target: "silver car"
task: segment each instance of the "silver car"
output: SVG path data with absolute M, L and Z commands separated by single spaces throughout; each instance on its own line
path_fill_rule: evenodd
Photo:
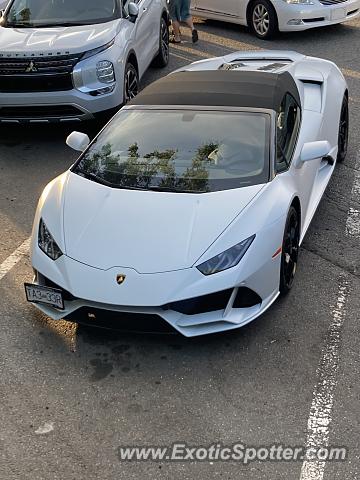
M 49 2 L 42 0 L 11 0 L 1 13 L 0 30 L 0 122 L 39 122 L 85 120 L 94 118 L 97 114 L 114 111 L 138 93 L 139 81 L 151 63 L 163 68 L 169 61 L 168 13 L 166 0 L 139 0 L 132 2 L 125 0 L 55 0 Z

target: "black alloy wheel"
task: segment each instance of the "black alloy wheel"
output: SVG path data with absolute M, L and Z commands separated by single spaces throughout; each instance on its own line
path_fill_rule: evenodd
M 338 145 L 338 150 L 337 161 L 342 163 L 345 159 L 347 154 L 348 145 L 349 127 L 349 112 L 348 99 L 346 95 L 344 95 L 342 103 L 340 118 L 339 124 Z
M 159 47 L 159 51 L 157 55 L 154 59 L 153 66 L 162 68 L 168 65 L 169 61 L 169 28 L 166 19 L 162 17 L 160 26 Z
M 286 222 L 283 242 L 281 262 L 280 281 L 280 293 L 283 295 L 287 294 L 290 290 L 292 288 L 297 268 L 299 251 L 300 233 L 300 228 L 299 215 L 295 207 L 291 205 Z
M 124 105 L 130 101 L 138 94 L 139 90 L 139 83 L 137 71 L 132 63 L 128 62 L 125 69 L 124 84 Z

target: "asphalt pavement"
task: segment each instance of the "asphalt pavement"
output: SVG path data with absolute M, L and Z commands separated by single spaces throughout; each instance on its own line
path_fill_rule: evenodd
M 360 19 L 348 24 L 310 31 L 283 35 L 271 43 L 258 40 L 241 27 L 215 22 L 198 22 L 200 42 L 193 46 L 189 35 L 183 44 L 172 46 L 170 66 L 164 70 L 150 69 L 143 80 L 145 85 L 176 68 L 195 60 L 246 49 L 289 49 L 335 61 L 343 71 L 349 84 L 351 125 L 349 154 L 344 164 L 338 166 L 304 241 L 295 285 L 289 296 L 276 302 L 261 318 L 238 331 L 189 340 L 177 335 L 150 335 L 94 330 L 63 321 L 55 322 L 42 315 L 25 301 L 23 283 L 31 280 L 32 273 L 27 254 L 0 280 L 0 480 L 140 479 L 305 480 L 351 480 L 360 478 L 359 437 L 360 362 L 359 353 L 360 289 Z M 0 126 L 0 266 L 30 235 L 34 212 L 39 195 L 47 183 L 70 166 L 77 156 L 64 144 L 71 127 L 35 127 Z M 119 445 L 170 445 L 175 442 L 199 445 L 242 443 L 251 446 L 279 444 L 293 446 L 310 445 L 320 432 L 313 425 L 324 412 L 322 442 L 349 448 L 346 462 L 327 462 L 312 474 L 307 473 L 303 462 L 251 462 L 248 466 L 234 461 L 121 462 L 117 454 Z

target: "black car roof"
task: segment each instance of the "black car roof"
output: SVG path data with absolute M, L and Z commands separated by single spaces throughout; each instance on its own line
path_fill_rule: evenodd
M 285 93 L 290 93 L 300 106 L 300 99 L 298 89 L 294 80 L 289 72 L 278 73 L 251 71 L 239 71 L 216 70 L 212 71 L 185 71 L 169 75 L 155 82 L 146 88 L 130 102 L 130 105 L 163 105 L 210 106 L 263 108 L 278 111 L 282 100 Z

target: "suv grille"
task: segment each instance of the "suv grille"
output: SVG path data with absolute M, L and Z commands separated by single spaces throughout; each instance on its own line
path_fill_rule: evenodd
M 50 105 L 48 106 L 24 106 L 18 107 L 14 106 L 4 107 L 0 107 L 0 119 L 36 119 L 67 118 L 65 117 L 74 118 L 79 118 L 84 115 L 84 112 L 80 110 L 76 107 L 71 105 Z
M 0 92 L 29 92 L 58 91 L 69 90 L 73 88 L 72 78 L 71 74 L 74 67 L 81 57 L 78 53 L 77 55 L 70 55 L 24 58 L 12 58 L 0 57 Z

